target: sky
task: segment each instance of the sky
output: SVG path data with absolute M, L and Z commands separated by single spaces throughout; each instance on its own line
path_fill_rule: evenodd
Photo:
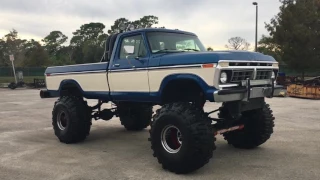
M 82 24 L 93 22 L 101 22 L 106 26 L 105 33 L 117 18 L 123 17 L 132 21 L 139 19 L 145 15 L 153 15 L 159 17 L 159 24 L 155 26 L 164 26 L 170 29 L 177 29 L 192 32 L 197 34 L 199 38 L 206 47 L 211 46 L 215 50 L 225 49 L 228 39 L 232 37 L 239 36 L 247 40 L 251 45 L 251 49 L 254 49 L 255 33 L 255 17 L 256 9 L 252 4 L 253 0 L 147 0 L 54 0 L 1 0 L 0 9 L 0 38 L 9 32 L 13 28 L 17 30 L 20 38 L 27 39 L 34 39 L 39 41 L 54 30 L 59 30 L 71 39 L 72 33 L 78 29 Z M 255 0 L 259 3 L 258 24 L 258 38 L 269 33 L 265 29 L 265 22 L 269 23 L 271 19 L 279 12 L 280 0 Z

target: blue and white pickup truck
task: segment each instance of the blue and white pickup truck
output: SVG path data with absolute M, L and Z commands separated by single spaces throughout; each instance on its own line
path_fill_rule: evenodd
M 92 119 L 110 120 L 115 116 L 119 117 L 122 125 L 128 130 L 142 130 L 150 126 L 150 140 L 153 153 L 162 167 L 176 173 L 188 173 L 200 168 L 210 161 L 215 149 L 215 138 L 216 134 L 222 134 L 228 143 L 238 148 L 254 148 L 266 142 L 273 132 L 274 118 L 269 106 L 265 101 L 266 97 L 271 98 L 274 94 L 278 94 L 281 87 L 274 84 L 278 69 L 278 64 L 273 57 L 254 52 L 240 51 L 207 51 L 201 42 L 195 34 L 183 31 L 158 28 L 147 28 L 120 32 L 109 36 L 105 44 L 105 52 L 100 63 L 48 67 L 45 72 L 46 82 L 46 89 L 39 92 L 42 98 L 59 97 L 54 106 L 52 114 L 52 123 L 55 134 L 62 143 L 75 143 L 83 140 L 89 135 Z M 207 102 L 222 102 L 221 108 L 209 112 L 204 112 L 203 106 Z M 90 107 L 84 99 L 98 99 L 97 105 Z M 101 109 L 101 104 L 112 102 L 115 108 L 109 109 Z M 218 111 L 218 118 L 213 118 L 208 115 Z M 152 109 L 154 105 L 162 106 L 154 113 Z

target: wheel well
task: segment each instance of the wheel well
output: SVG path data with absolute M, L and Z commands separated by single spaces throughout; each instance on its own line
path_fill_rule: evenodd
M 192 101 L 205 101 L 205 98 L 204 93 L 202 89 L 196 81 L 189 79 L 181 79 L 179 80 L 171 80 L 165 87 L 162 93 L 161 98 L 161 102 L 164 103 L 172 102 L 185 101 L 191 102 Z
M 63 84 L 60 89 L 60 96 L 71 96 L 69 95 L 76 96 L 81 96 L 81 97 L 83 96 L 82 92 L 76 84 L 72 83 L 65 83 L 67 84 Z

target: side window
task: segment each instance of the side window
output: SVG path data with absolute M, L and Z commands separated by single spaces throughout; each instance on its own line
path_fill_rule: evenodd
M 136 36 L 132 36 L 126 37 L 122 40 L 120 50 L 120 54 L 119 58 L 122 59 L 133 59 L 137 57 L 146 57 L 147 55 L 147 51 L 145 47 L 145 44 L 143 40 L 142 35 L 134 35 Z

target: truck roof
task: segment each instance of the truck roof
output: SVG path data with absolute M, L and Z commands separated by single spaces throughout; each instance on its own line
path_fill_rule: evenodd
M 121 33 L 122 34 L 127 34 L 135 32 L 162 32 L 177 33 L 187 34 L 189 35 L 198 36 L 195 33 L 184 31 L 176 29 L 172 29 L 160 28 L 143 28 L 141 29 L 136 29 L 134 30 Z

